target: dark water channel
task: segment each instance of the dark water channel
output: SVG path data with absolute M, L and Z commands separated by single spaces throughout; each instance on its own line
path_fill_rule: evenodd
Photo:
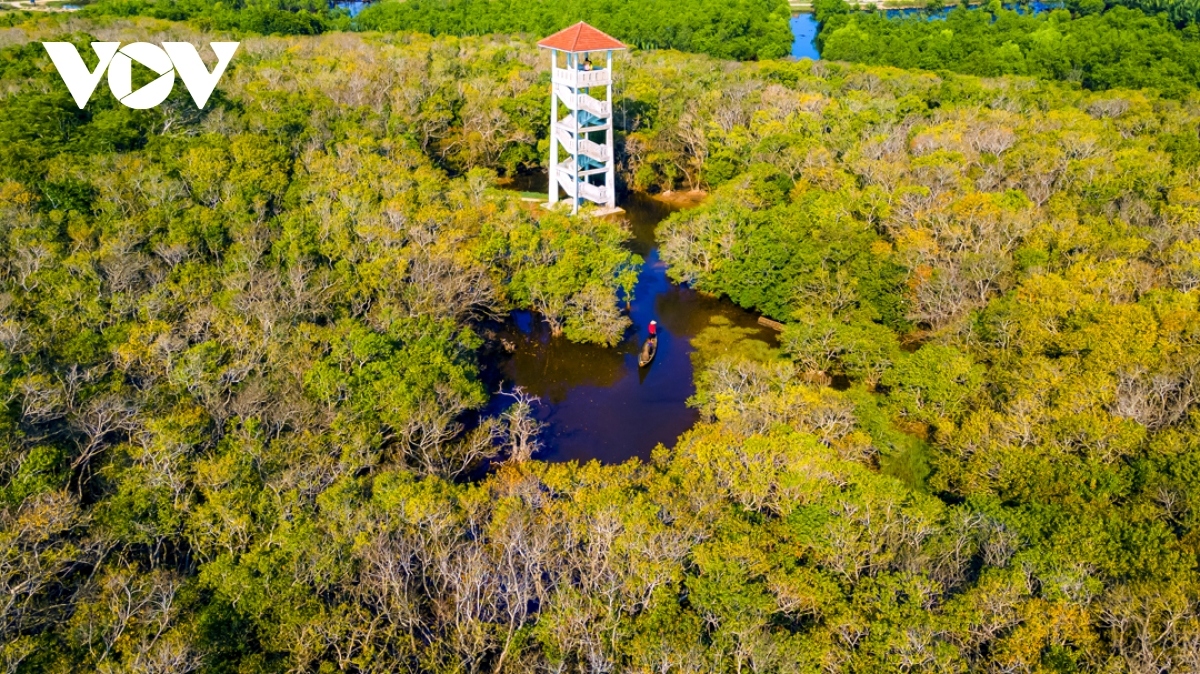
M 548 425 L 542 435 L 544 449 L 535 458 L 552 461 L 596 459 L 604 463 L 617 463 L 636 456 L 646 459 L 659 442 L 669 446 L 698 419 L 698 413 L 685 404 L 694 391 L 690 340 L 720 315 L 735 325 L 756 328 L 773 344 L 774 333 L 757 325 L 756 316 L 725 300 L 711 297 L 672 283 L 666 276 L 666 265 L 659 258 L 655 233 L 657 225 L 676 208 L 646 195 L 633 193 L 618 201 L 633 232 L 629 247 L 645 259 L 629 314 L 633 324 L 622 343 L 613 348 L 579 344 L 551 336 L 547 325 L 529 312 L 516 312 L 496 336 L 514 347 L 510 354 L 500 350 L 488 373 L 493 381 L 501 380 L 506 390 L 517 384 L 542 399 L 536 409 L 537 417 Z M 651 319 L 659 322 L 659 345 L 656 359 L 646 368 L 637 367 L 637 354 Z M 513 189 L 545 193 L 546 175 L 522 179 Z M 487 413 L 499 412 L 508 400 L 500 398 Z

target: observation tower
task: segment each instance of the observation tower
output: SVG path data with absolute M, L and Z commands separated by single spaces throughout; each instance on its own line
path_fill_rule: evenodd
M 537 46 L 550 50 L 552 73 L 551 96 L 551 134 L 549 200 L 551 206 L 558 202 L 560 188 L 569 196 L 574 214 L 584 199 L 611 209 L 616 209 L 614 158 L 614 134 L 612 122 L 612 68 L 614 51 L 626 49 L 626 45 L 581 21 L 540 41 Z M 560 162 L 560 144 L 565 150 L 565 160 Z

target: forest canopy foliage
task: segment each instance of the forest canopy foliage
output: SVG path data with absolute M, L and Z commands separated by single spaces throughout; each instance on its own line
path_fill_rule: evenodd
M 202 30 L 233 31 L 252 34 L 275 35 L 313 35 L 335 30 L 351 29 L 352 23 L 346 11 L 332 9 L 327 0 L 238 0 L 214 3 L 203 0 L 99 0 L 85 5 L 81 11 L 83 16 L 145 16 L 175 21 L 189 21 Z
M 1200 333 L 1200 106 L 1153 91 L 1092 91 L 1019 77 L 986 78 L 824 62 L 732 63 L 662 50 L 619 55 L 620 177 L 634 189 L 708 188 L 706 204 L 673 216 L 658 233 L 671 275 L 787 323 L 777 348 L 716 324 L 697 341 L 697 426 L 645 463 L 554 465 L 528 459 L 534 435 L 521 406 L 500 417 L 481 416 L 483 316 L 530 307 L 569 337 L 608 343 L 626 327 L 615 300 L 631 290 L 637 266 L 618 224 L 531 212 L 492 187 L 495 172 L 534 166 L 544 154 L 547 65 L 530 40 L 343 34 L 246 40 L 208 108 L 198 113 L 181 89 L 158 110 L 128 111 L 100 89 L 85 112 L 75 107 L 37 41 L 51 39 L 212 39 L 180 23 L 49 18 L 0 33 L 0 145 L 0 309 L 0 658 L 7 672 L 273 672 L 277 671 L 1154 672 L 1200 669 Z M 461 478 L 487 456 L 503 462 L 475 481 Z
M 1179 27 L 1183 27 L 1200 22 L 1200 3 L 1196 0 L 1072 0 L 1069 4 L 1074 11 L 1081 11 L 1087 13 L 1092 13 L 1100 11 L 1106 7 L 1121 6 L 1139 10 L 1151 16 L 1163 15 Z
M 720 58 L 744 60 L 780 58 L 789 53 L 792 41 L 788 20 L 790 10 L 786 0 L 606 0 L 598 2 L 582 0 L 406 0 L 381 2 L 364 9 L 356 24 L 364 30 L 415 31 L 432 34 L 477 35 L 492 33 L 525 33 L 542 37 L 580 20 L 587 21 L 626 43 L 642 48 L 667 48 L 707 54 Z
M 884 13 L 854 11 L 842 0 L 817 0 L 816 11 L 821 24 L 817 40 L 823 58 L 869 64 L 951 71 L 984 76 L 1013 74 L 1073 82 L 1092 90 L 1153 87 L 1173 97 L 1183 97 L 1200 87 L 1200 28 L 1193 22 L 1178 28 L 1166 15 L 1152 15 L 1119 6 L 1100 12 L 1057 10 L 1038 14 L 1003 8 L 997 0 L 983 9 L 958 7 L 941 20 L 931 21 L 924 17 L 887 18 Z
M 325 0 L 237 0 L 231 3 L 214 3 L 201 0 L 101 0 L 85 7 L 84 15 L 145 16 L 178 21 L 187 19 L 203 30 L 231 30 L 251 33 L 304 35 L 336 30 L 394 31 L 463 36 L 496 33 L 521 33 L 543 37 L 584 19 L 628 44 L 643 48 L 667 48 L 741 60 L 779 58 L 789 54 L 792 38 L 788 22 L 790 11 L 786 0 L 606 0 L 599 2 L 544 0 L 415 0 L 374 2 L 352 21 L 344 10 L 331 9 Z

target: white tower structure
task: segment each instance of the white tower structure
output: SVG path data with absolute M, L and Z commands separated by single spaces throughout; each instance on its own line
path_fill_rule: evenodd
M 557 203 L 561 189 L 572 203 L 572 213 L 576 212 L 584 199 L 611 209 L 616 209 L 614 158 L 614 133 L 612 119 L 613 51 L 627 49 L 624 44 L 585 23 L 581 22 L 539 41 L 538 46 L 549 50 L 551 57 L 551 134 L 549 200 L 551 205 Z M 566 152 L 560 155 L 560 145 Z

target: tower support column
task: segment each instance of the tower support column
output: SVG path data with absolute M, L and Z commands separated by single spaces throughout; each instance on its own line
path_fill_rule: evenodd
M 550 163 L 548 169 L 548 203 L 552 206 L 558 202 L 559 185 L 557 178 L 558 154 L 558 142 L 555 136 L 555 127 L 557 122 L 558 106 L 557 96 L 552 81 L 550 99 L 550 116 L 551 120 L 550 131 Z M 552 78 L 557 64 L 557 50 L 549 50 Z
M 613 82 L 611 76 L 606 87 L 606 102 L 609 113 L 606 132 L 606 142 L 608 159 L 605 177 L 605 183 L 607 199 L 607 206 L 611 209 L 616 207 L 615 160 L 614 125 L 614 112 L 612 107 L 613 99 Z M 608 72 L 612 74 L 613 50 L 607 50 L 606 67 Z

